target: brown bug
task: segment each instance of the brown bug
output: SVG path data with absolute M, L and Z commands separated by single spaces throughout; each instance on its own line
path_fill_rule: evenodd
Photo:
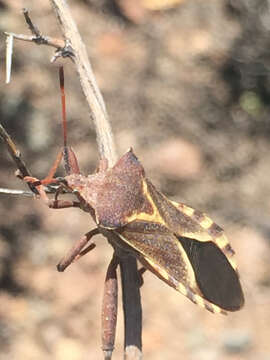
M 46 178 L 42 180 L 27 176 L 23 180 L 36 188 L 42 199 L 51 208 L 77 207 L 91 214 L 98 227 L 84 235 L 60 262 L 57 267 L 59 271 L 64 271 L 72 262 L 93 249 L 95 245 L 89 242 L 93 236 L 99 233 L 106 234 L 110 231 L 113 235 L 112 246 L 122 248 L 133 254 L 144 266 L 168 284 L 197 304 L 214 313 L 224 313 L 238 310 L 244 305 L 244 298 L 234 257 L 234 252 L 222 229 L 210 219 L 207 215 L 184 204 L 171 201 L 161 194 L 145 176 L 144 168 L 131 149 L 119 159 L 113 167 L 109 168 L 106 159 L 101 159 L 97 173 L 85 176 L 80 173 L 76 157 L 73 151 L 67 144 L 67 138 L 63 70 L 61 67 L 60 72 L 60 84 L 62 95 L 62 102 L 64 141 L 64 147 L 59 153 L 54 164 Z M 103 349 L 112 351 L 114 336 L 113 330 L 108 325 L 107 330 L 110 336 L 104 338 Z M 59 184 L 59 188 L 54 199 L 49 199 L 43 186 L 53 183 Z M 74 194 L 78 198 L 74 201 L 69 201 L 58 199 L 59 195 L 63 189 Z M 61 178 L 54 177 L 56 171 L 63 158 L 67 175 Z M 109 272 L 114 275 L 118 262 L 117 257 L 114 257 L 109 267 Z M 112 314 L 112 318 L 116 319 L 116 315 Z

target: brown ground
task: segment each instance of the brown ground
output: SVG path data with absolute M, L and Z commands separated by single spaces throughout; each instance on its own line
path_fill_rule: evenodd
M 226 316 L 215 316 L 196 306 L 151 274 L 146 272 L 142 291 L 143 315 L 143 342 L 144 358 L 148 360 L 215 360 L 270 359 L 270 263 L 269 234 L 270 191 L 269 52 L 269 38 L 270 11 L 265 0 L 211 0 L 182 0 L 178 6 L 163 12 L 150 12 L 131 1 L 119 0 L 120 8 L 110 0 L 72 1 L 73 13 L 87 45 L 97 79 L 103 93 L 111 119 L 119 154 L 131 146 L 144 165 L 148 175 L 157 186 L 172 199 L 182 201 L 206 212 L 224 227 L 236 252 L 247 304 L 241 312 Z M 56 273 L 55 265 L 74 240 L 94 226 L 89 216 L 76 209 L 56 211 L 49 210 L 39 201 L 1 195 L 0 207 L 0 359 L 57 360 L 102 359 L 100 348 L 100 313 L 103 279 L 113 249 L 100 237 L 97 249 L 63 273 Z M 57 69 L 49 64 L 52 49 L 16 41 L 11 85 L 4 85 L 4 64 L 1 70 L 0 118 L 15 139 L 35 176 L 44 178 L 61 143 L 60 120 L 60 102 Z M 87 109 L 73 66 L 66 62 L 66 87 L 70 138 L 85 173 L 91 173 L 97 164 L 97 152 L 93 127 L 89 125 Z M 21 33 L 27 32 L 20 10 L 22 4 L 17 1 L 1 0 L 0 5 L 0 29 Z M 47 2 L 27 1 L 33 17 L 43 32 L 54 37 L 59 34 L 56 22 Z M 0 187 L 25 188 L 13 175 L 14 165 L 0 143 Z M 113 359 L 121 359 L 123 326 L 120 304 L 115 355 Z M 0 46 L 3 65 L 5 40 L 2 35 Z

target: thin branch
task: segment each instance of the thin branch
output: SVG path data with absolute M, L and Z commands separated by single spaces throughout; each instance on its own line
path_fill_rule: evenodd
M 46 45 L 54 47 L 58 49 L 60 48 L 64 48 L 65 46 L 65 41 L 62 39 L 50 38 L 52 37 L 42 35 L 41 31 L 38 28 L 32 21 L 30 17 L 27 9 L 23 9 L 23 14 L 25 18 L 25 20 L 32 34 L 32 36 L 20 34 L 17 34 L 9 32 L 5 32 L 5 35 L 9 36 L 13 36 L 16 39 L 25 41 L 34 42 L 39 45 Z
M 17 167 L 17 171 L 16 169 L 15 174 L 19 179 L 22 179 L 27 176 L 31 176 L 31 174 L 22 158 L 21 153 L 14 142 L 11 137 L 1 123 L 0 124 L 0 138 L 3 140 L 10 155 Z M 48 185 L 50 186 L 45 186 L 45 192 L 48 193 L 55 193 L 59 187 L 60 186 Z M 29 182 L 27 184 L 29 188 L 34 195 L 33 196 L 38 194 L 38 192 L 35 187 Z M 18 191 L 16 195 L 20 195 L 31 196 L 25 194 L 20 190 L 10 190 L 14 195 L 16 191 Z M 1 189 L 4 191 L 0 191 L 0 193 L 2 192 L 7 194 L 9 189 L 3 190 L 5 189 Z
M 23 10 L 23 14 L 25 18 L 26 23 L 28 24 L 29 28 L 33 35 L 37 36 L 35 37 L 40 37 L 42 36 L 41 33 L 36 25 L 34 24 L 29 16 L 28 10 L 25 7 Z
M 137 264 L 136 260 L 133 256 L 125 254 L 125 256 L 122 256 L 120 264 L 122 285 L 122 291 L 123 303 L 129 305 L 124 307 L 125 337 L 124 341 L 125 351 L 125 360 L 138 360 L 142 358 L 142 341 L 141 337 L 142 327 L 142 311 L 141 307 L 138 307 L 138 299 L 140 299 L 140 281 L 138 271 L 134 271 L 135 268 L 137 268 Z
M 22 158 L 21 153 L 14 142 L 11 137 L 0 122 L 0 137 L 3 141 L 10 155 L 17 167 L 15 174 L 17 178 L 22 179 L 27 176 L 31 176 L 30 170 L 26 167 L 25 163 Z M 34 196 L 38 194 L 35 185 L 34 187 L 29 181 L 27 184 L 31 192 L 21 190 L 11 189 L 0 188 L 0 193 L 15 195 L 30 196 Z M 51 184 L 53 185 L 44 186 L 45 193 L 49 193 L 53 194 L 56 193 L 60 186 Z M 62 192 L 63 193 L 67 192 L 64 189 Z
M 36 196 L 35 195 L 33 192 L 29 191 L 20 190 L 16 189 L 0 188 L 0 194 L 15 195 L 19 196 L 32 197 L 32 198 Z
M 16 39 L 29 42 L 34 42 L 39 45 L 46 45 L 51 46 L 58 49 L 60 48 L 64 48 L 65 46 L 65 42 L 63 39 L 59 39 L 41 35 L 42 36 L 38 37 L 35 35 L 30 35 L 18 34 L 11 32 L 5 32 L 3 33 L 7 36 L 13 36 L 15 40 Z
M 21 157 L 21 153 L 20 152 L 13 141 L 10 136 L 1 124 L 0 125 L 0 137 L 4 142 L 10 155 L 15 163 L 18 169 L 16 176 L 20 178 L 24 178 L 26 176 L 31 176 L 31 175 L 24 162 Z M 28 183 L 28 186 L 33 193 L 37 195 L 37 191 L 35 188 L 32 184 Z
M 6 145 L 7 149 L 13 160 L 19 169 L 22 176 L 23 177 L 27 176 L 31 176 L 25 164 L 21 158 L 21 154 L 20 152 L 13 141 L 10 136 L 1 124 L 0 125 L 0 136 Z

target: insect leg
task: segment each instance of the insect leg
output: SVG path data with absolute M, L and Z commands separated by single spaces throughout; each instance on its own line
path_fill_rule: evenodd
M 96 228 L 87 233 L 82 237 L 78 240 L 76 242 L 72 248 L 69 251 L 61 260 L 57 265 L 57 269 L 59 272 L 63 272 L 78 256 L 81 252 L 82 250 L 89 241 L 93 236 L 99 234 L 99 230 Z M 94 248 L 96 244 L 92 244 L 87 247 L 89 248 L 88 252 Z
M 39 180 L 30 176 L 18 176 L 28 183 L 31 189 L 33 185 L 37 190 L 43 200 L 47 203 L 49 207 L 58 208 L 73 206 L 75 206 L 71 204 L 69 206 L 67 202 L 62 203 L 61 201 L 55 201 L 51 203 L 41 185 L 46 185 L 59 182 L 54 177 L 55 174 L 63 158 L 64 161 L 64 166 L 67 174 L 80 174 L 78 163 L 75 154 L 70 146 L 67 145 L 67 131 L 66 110 L 65 101 L 64 80 L 64 76 L 63 67 L 59 67 L 59 77 L 61 94 L 62 108 L 62 117 L 63 139 L 63 147 L 58 153 L 56 159 L 53 164 L 47 176 L 43 179 Z M 16 151 L 12 148 L 13 152 Z M 13 145 L 13 143 L 10 144 Z
M 46 203 L 49 208 L 59 209 L 73 207 L 80 207 L 80 203 L 78 201 L 66 200 L 58 200 L 57 197 L 57 193 L 55 199 L 49 199 L 48 195 L 46 193 L 43 185 L 44 181 L 33 177 L 26 176 L 23 180 L 27 182 L 28 184 L 32 184 L 37 190 L 42 200 Z M 51 181 L 47 180 L 46 180 L 45 184 L 48 184 L 53 182 L 57 182 L 57 179 L 51 179 Z
M 61 150 L 57 155 L 56 159 L 48 174 L 45 179 L 41 180 L 41 183 L 45 185 L 53 182 L 55 173 L 60 164 L 63 157 L 63 154 Z
M 85 255 L 93 249 L 94 249 L 96 245 L 93 243 L 91 243 L 91 244 L 86 247 L 86 248 L 81 251 L 80 252 L 75 258 L 74 260 L 76 260 L 76 261 L 80 259 L 81 257 Z
M 118 290 L 117 277 L 116 270 L 119 262 L 118 257 L 114 254 L 107 271 L 104 289 L 103 301 L 102 306 L 102 348 L 104 355 L 104 360 L 110 360 L 111 358 L 114 347 L 116 329 L 117 317 Z

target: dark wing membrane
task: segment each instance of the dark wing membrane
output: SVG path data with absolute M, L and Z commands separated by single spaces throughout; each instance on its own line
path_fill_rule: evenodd
M 196 263 L 195 256 L 192 257 L 192 250 L 187 251 L 185 248 L 192 247 L 181 241 L 165 227 L 157 223 L 135 220 L 121 229 L 115 231 L 119 236 L 121 240 L 135 250 L 135 253 L 144 266 L 150 270 L 167 283 L 186 296 L 195 303 L 213 312 L 217 313 L 224 312 L 225 307 L 215 301 L 220 296 L 205 296 L 204 291 L 209 292 L 206 284 L 207 280 L 203 273 L 200 280 L 204 285 L 201 287 L 196 277 L 197 265 L 200 266 L 200 262 Z M 194 261 L 194 266 L 191 261 L 190 256 Z M 192 244 L 193 240 L 187 239 Z M 222 275 L 220 281 L 222 283 Z M 228 310 L 232 310 L 230 307 Z
M 231 266 L 223 252 L 212 242 L 201 242 L 193 239 L 177 236 L 178 239 L 185 250 L 194 271 L 197 284 L 204 298 L 226 310 L 231 311 L 239 310 L 244 305 L 244 298 L 239 279 L 237 274 Z

